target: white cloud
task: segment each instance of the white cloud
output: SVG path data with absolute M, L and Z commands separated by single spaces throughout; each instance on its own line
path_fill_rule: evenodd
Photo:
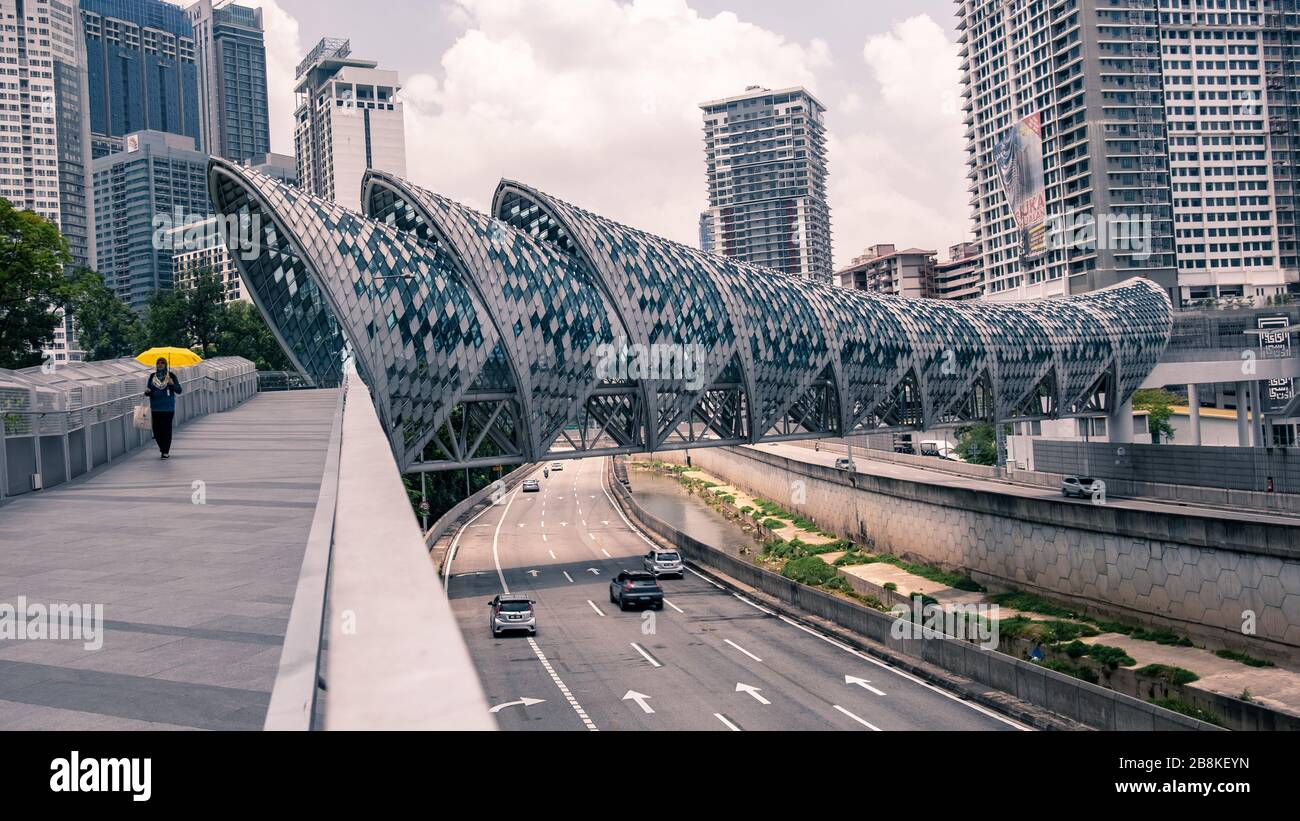
M 442 57 L 442 79 L 420 74 L 406 80 L 403 98 L 406 107 L 408 174 L 415 181 L 483 209 L 501 176 L 513 177 L 620 220 L 688 243 L 697 240 L 697 215 L 707 204 L 699 102 L 738 93 L 754 83 L 776 88 L 803 84 L 815 89 L 818 71 L 830 65 L 829 49 L 822 43 L 798 44 L 725 13 L 710 18 L 700 16 L 682 0 L 637 0 L 630 4 L 598 0 L 458 0 L 471 26 Z
M 694 245 L 698 214 L 707 204 L 699 102 L 740 93 L 748 85 L 824 87 L 836 101 L 829 114 L 830 193 L 837 263 L 842 266 L 869 244 L 884 242 L 945 248 L 967 236 L 969 221 L 958 93 L 957 48 L 939 24 L 925 14 L 908 19 L 866 40 L 861 59 L 834 64 L 827 44 L 818 40 L 798 44 L 728 12 L 705 18 L 682 0 L 450 0 L 428 7 L 439 23 L 465 29 L 429 72 L 406 77 L 402 94 L 406 113 L 408 176 L 415 182 L 484 210 L 500 177 L 516 178 L 632 225 Z M 265 10 L 273 150 L 292 153 L 293 71 L 304 52 L 297 21 L 274 0 L 245 0 Z
M 959 100 L 959 49 L 933 19 L 923 14 L 896 24 L 892 31 L 870 37 L 864 46 L 863 57 L 874 102 L 868 106 L 871 115 L 859 131 L 832 129 L 830 191 L 833 218 L 836 224 L 836 257 L 843 264 L 868 246 L 879 242 L 936 247 L 943 257 L 948 246 L 966 238 L 969 231 L 968 195 L 964 173 L 964 147 Z

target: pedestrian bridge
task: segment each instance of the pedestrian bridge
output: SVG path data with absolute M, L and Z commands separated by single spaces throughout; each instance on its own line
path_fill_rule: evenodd
M 1171 306 L 1162 289 L 1141 278 L 1077 298 L 1019 305 L 899 299 L 790 278 L 632 229 L 516 182 L 500 183 L 489 216 L 385 173 L 367 173 L 361 214 L 216 158 L 208 168 L 214 211 L 251 222 L 256 248 L 230 248 L 250 293 L 301 374 L 317 386 L 335 385 L 349 356 L 371 392 L 400 469 L 405 472 L 526 463 L 549 459 L 745 444 L 960 425 L 975 422 L 1124 412 L 1132 392 L 1148 378 L 1171 337 Z

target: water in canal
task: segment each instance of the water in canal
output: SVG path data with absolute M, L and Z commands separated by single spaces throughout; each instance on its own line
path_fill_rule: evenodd
M 743 547 L 754 549 L 756 545 L 753 539 L 723 515 L 709 506 L 704 500 L 681 487 L 676 480 L 651 472 L 629 467 L 628 473 L 632 494 L 643 508 L 683 532 L 704 543 L 734 555 Z

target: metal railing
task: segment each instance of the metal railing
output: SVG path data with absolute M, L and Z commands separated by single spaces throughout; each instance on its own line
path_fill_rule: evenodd
M 0 500 L 64 483 L 123 456 L 151 440 L 151 431 L 136 429 L 132 423 L 134 409 L 145 402 L 144 391 L 151 368 L 129 358 L 91 362 L 78 362 L 14 370 L 0 369 Z M 253 362 L 237 357 L 217 357 L 192 366 L 175 369 L 184 391 L 176 400 L 176 425 L 203 415 L 227 410 L 254 396 L 258 385 Z

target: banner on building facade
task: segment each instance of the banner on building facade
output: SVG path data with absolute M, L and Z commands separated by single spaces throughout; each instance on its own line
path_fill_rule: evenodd
M 1040 114 L 1034 113 L 1016 123 L 998 144 L 995 151 L 995 159 L 1000 180 L 1020 234 L 1021 254 L 1023 258 L 1033 258 L 1041 255 L 1046 247 L 1045 212 L 1045 192 Z

